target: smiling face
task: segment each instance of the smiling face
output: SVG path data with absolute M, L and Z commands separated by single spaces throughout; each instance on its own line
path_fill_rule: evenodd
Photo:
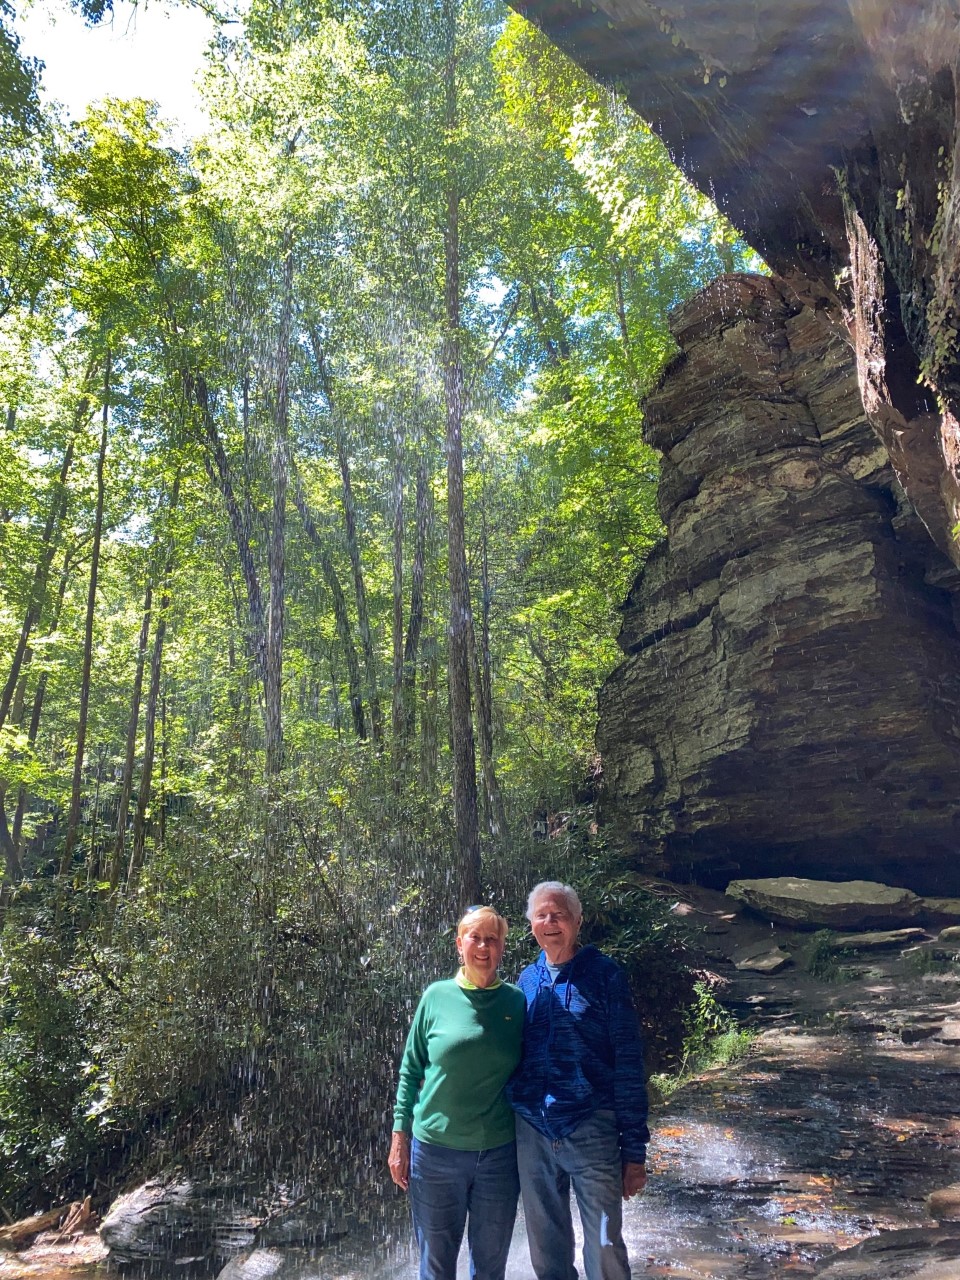
M 504 922 L 493 911 L 479 911 L 466 916 L 460 925 L 457 938 L 457 950 L 466 980 L 479 988 L 487 987 L 496 981 L 498 967 L 503 955 L 505 940 Z
M 572 913 L 568 899 L 563 895 L 548 891 L 537 896 L 531 906 L 531 930 L 534 937 L 543 950 L 550 964 L 565 964 L 577 951 L 577 938 L 581 923 L 581 917 Z

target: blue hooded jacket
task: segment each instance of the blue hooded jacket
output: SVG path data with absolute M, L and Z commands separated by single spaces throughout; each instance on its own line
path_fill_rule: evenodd
M 523 969 L 517 982 L 527 1001 L 521 1062 L 508 1085 L 508 1097 L 517 1114 L 553 1141 L 568 1136 L 581 1122 L 600 1109 L 615 1112 L 620 1139 L 622 1162 L 644 1163 L 649 1136 L 642 1042 L 625 972 L 620 965 L 593 946 L 585 946 L 561 967 L 554 982 L 542 951 L 537 961 Z

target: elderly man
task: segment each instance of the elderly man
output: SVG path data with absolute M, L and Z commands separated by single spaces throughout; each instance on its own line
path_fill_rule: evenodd
M 647 1103 L 641 1040 L 625 974 L 621 967 L 594 947 L 578 944 L 582 913 L 578 896 L 570 886 L 552 881 L 538 884 L 530 894 L 527 907 L 532 933 L 542 950 L 537 960 L 522 971 L 518 983 L 527 1001 L 522 1058 L 507 1090 L 517 1116 L 517 1144 L 523 1206 L 532 1264 L 538 1280 L 577 1280 L 570 1198 L 571 1185 L 576 1196 L 584 1234 L 583 1257 L 586 1280 L 630 1280 L 630 1267 L 622 1235 L 622 1200 L 642 1191 L 646 1183 Z

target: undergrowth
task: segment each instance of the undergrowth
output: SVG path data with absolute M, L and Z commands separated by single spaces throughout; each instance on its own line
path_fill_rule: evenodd
M 808 974 L 821 981 L 832 982 L 841 982 L 846 980 L 852 975 L 846 965 L 853 957 L 853 953 L 846 950 L 837 950 L 833 944 L 834 934 L 829 930 L 820 930 L 814 934 L 802 957 L 801 963 Z
M 666 1101 L 684 1084 L 708 1069 L 737 1063 L 746 1056 L 754 1039 L 753 1033 L 741 1027 L 733 1016 L 718 1000 L 714 985 L 709 979 L 702 978 L 694 983 L 694 1001 L 684 1010 L 683 1019 L 686 1032 L 679 1061 L 673 1071 L 656 1073 L 649 1079 L 651 1095 L 659 1101 Z
M 960 952 L 955 948 L 946 948 L 939 946 L 916 947 L 905 954 L 906 965 L 910 972 L 921 977 L 960 976 Z

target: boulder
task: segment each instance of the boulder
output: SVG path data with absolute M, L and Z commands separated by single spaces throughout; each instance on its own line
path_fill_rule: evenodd
M 898 923 L 915 918 L 920 900 L 912 891 L 868 881 L 830 882 L 783 876 L 772 878 L 732 881 L 727 887 L 727 894 L 771 921 L 799 928 L 869 930 Z
M 911 1229 L 883 1232 L 850 1249 L 844 1250 L 824 1260 L 816 1267 L 814 1275 L 829 1280 L 956 1280 L 960 1274 L 960 1231 L 948 1229 Z
M 214 1194 L 212 1188 L 187 1179 L 172 1177 L 152 1180 L 121 1196 L 112 1204 L 100 1227 L 100 1237 L 110 1253 L 111 1261 L 121 1265 L 168 1261 L 179 1265 L 211 1255 L 214 1217 Z M 248 1244 L 253 1241 L 253 1227 Z
M 601 689 L 597 743 L 604 765 L 597 813 L 607 835 L 647 874 L 721 888 L 729 879 L 774 875 L 883 880 L 940 895 L 960 891 L 960 811 L 955 782 L 960 775 L 960 636 L 953 620 L 960 575 L 931 543 L 864 415 L 849 346 L 776 278 L 727 275 L 681 307 L 671 320 L 681 350 L 646 403 L 644 437 L 663 454 L 658 504 L 667 536 L 651 553 L 624 603 L 619 643 L 626 656 Z
M 941 1024 L 936 1022 L 914 1022 L 903 1025 L 900 1030 L 900 1040 L 907 1045 L 911 1045 L 935 1038 L 941 1030 Z
M 123 1265 L 161 1262 L 181 1266 L 192 1260 L 227 1259 L 251 1249 L 264 1256 L 253 1266 L 267 1265 L 273 1248 L 283 1252 L 288 1247 L 327 1241 L 343 1234 L 342 1223 L 334 1223 L 334 1205 L 312 1205 L 297 1198 L 291 1204 L 287 1193 L 275 1188 L 238 1182 L 224 1175 L 198 1179 L 173 1174 L 150 1181 L 119 1197 L 111 1206 L 99 1230 L 112 1262 Z
M 947 943 L 960 945 L 960 926 L 949 926 L 938 933 L 938 941 Z

